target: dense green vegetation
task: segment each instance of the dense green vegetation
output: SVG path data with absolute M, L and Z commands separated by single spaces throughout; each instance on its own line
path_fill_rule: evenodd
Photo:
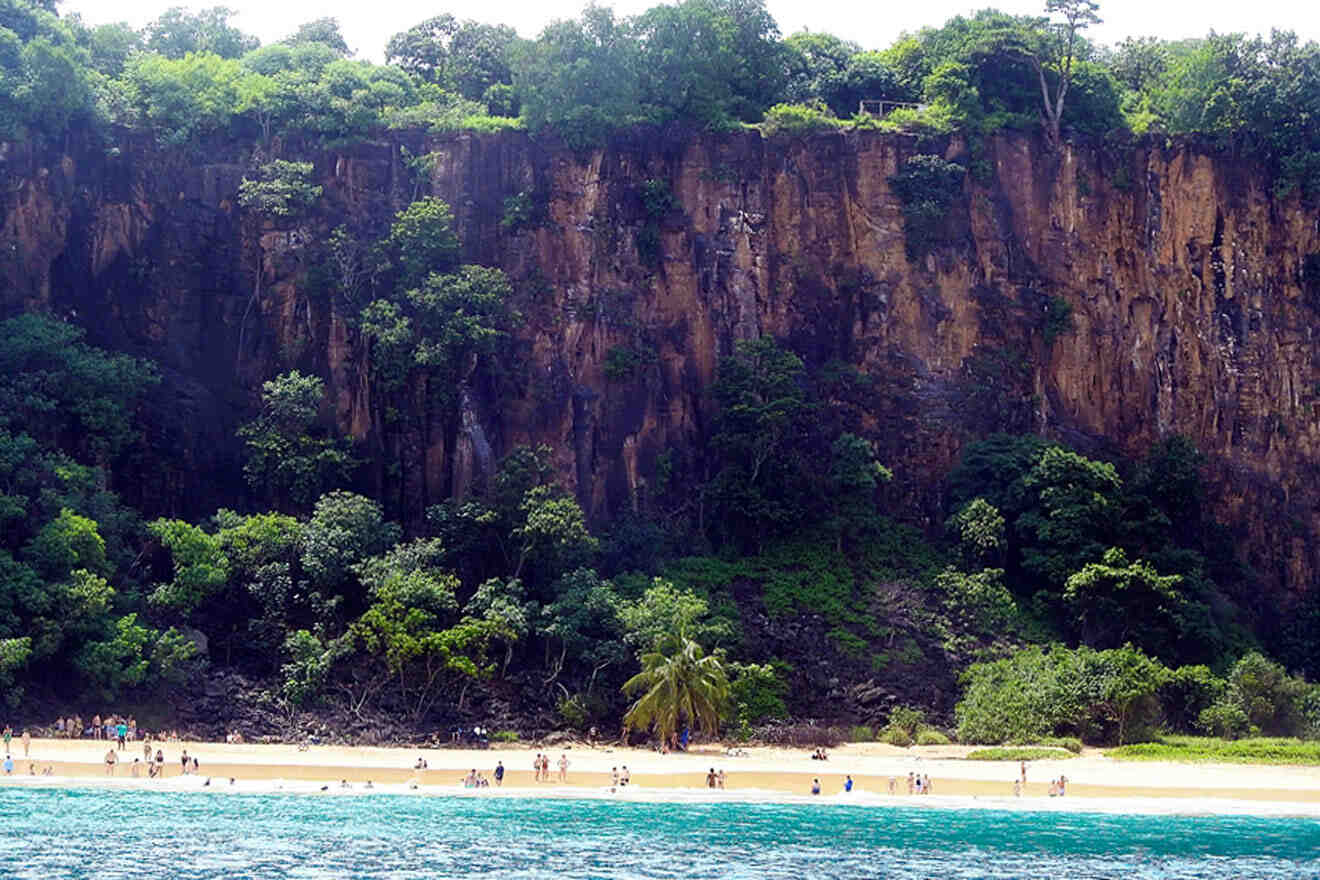
M 552 130 L 572 144 L 587 146 L 626 126 L 680 123 L 718 129 L 761 123 L 767 133 L 804 134 L 851 126 L 938 135 L 956 130 L 969 133 L 969 161 L 977 165 L 978 136 L 1004 129 L 1041 130 L 1051 144 L 1072 136 L 1197 133 L 1265 160 L 1282 193 L 1320 188 L 1320 125 L 1316 111 L 1320 48 L 1279 30 L 1264 38 L 1231 33 L 1173 42 L 1135 36 L 1106 48 L 1086 36 L 1102 11 L 1093 0 L 1046 0 L 1040 16 L 1014 16 L 989 9 L 904 35 L 889 47 L 867 47 L 817 31 L 783 36 L 760 0 L 686 0 L 625 18 L 592 4 L 576 19 L 555 22 L 534 38 L 522 38 L 510 28 L 438 15 L 392 37 L 383 66 L 356 60 L 333 18 L 308 22 L 280 43 L 264 46 L 232 26 L 228 9 L 170 10 L 140 32 L 122 24 L 87 26 L 75 16 L 59 17 L 52 3 L 6 0 L 0 12 L 5 87 L 0 105 L 0 135 L 59 140 L 70 127 L 107 136 L 113 125 L 149 131 L 164 144 L 188 145 L 219 134 L 269 143 L 274 136 L 310 138 L 331 143 L 367 138 L 384 127 Z
M 59 16 L 49 3 L 0 0 L 0 137 L 59 145 L 73 135 L 113 151 L 125 129 L 189 158 L 219 139 L 251 147 L 236 204 L 243 223 L 288 233 L 313 285 L 353 327 L 379 417 L 374 454 L 335 431 L 323 378 L 294 370 L 268 377 L 241 428 L 246 502 L 196 522 L 143 518 L 112 492 L 126 462 L 147 454 L 139 412 L 159 379 L 153 365 L 87 346 L 73 327 L 50 316 L 18 315 L 0 325 L 0 687 L 13 705 L 37 691 L 61 698 L 153 697 L 211 664 L 248 672 L 280 708 L 390 713 L 422 728 L 497 699 L 536 726 L 652 728 L 665 737 L 684 725 L 748 736 L 764 725 L 831 714 L 890 744 L 940 743 L 943 725 L 964 741 L 1040 745 L 1058 738 L 1123 744 L 1169 732 L 1312 737 L 1320 733 L 1320 692 L 1295 672 L 1320 673 L 1309 611 L 1282 627 L 1252 603 L 1253 579 L 1202 506 L 1200 453 L 1183 438 L 1168 438 L 1135 461 L 1110 460 L 1021 432 L 967 436 L 943 498 L 905 509 L 884 458 L 905 436 L 900 379 L 847 362 L 847 351 L 764 337 L 738 343 L 720 362 L 710 396 L 712 417 L 689 446 L 663 451 L 629 508 L 593 523 L 555 475 L 549 447 L 488 449 L 493 474 L 447 502 L 410 510 L 407 486 L 436 478 L 415 445 L 455 441 L 476 398 L 498 404 L 536 396 L 517 335 L 538 302 L 496 268 L 465 263 L 451 207 L 425 192 L 431 156 L 399 155 L 414 191 L 378 217 L 356 215 L 316 236 L 324 194 L 311 164 L 284 157 L 287 143 L 328 148 L 395 130 L 515 129 L 589 148 L 628 126 L 757 127 L 769 138 L 877 128 L 919 135 L 889 182 L 902 207 L 909 258 L 919 261 L 952 244 L 949 218 L 969 187 L 992 181 L 984 139 L 999 130 L 1040 131 L 1051 148 L 1069 139 L 1192 133 L 1262 159 L 1280 196 L 1320 189 L 1319 48 L 1284 35 L 1094 46 L 1085 36 L 1098 11 L 1089 0 L 1048 0 L 1043 18 L 984 11 L 869 49 L 823 33 L 783 36 L 759 0 L 686 0 L 624 19 L 596 5 L 525 40 L 509 29 L 437 15 L 392 38 L 384 66 L 356 60 L 333 19 L 309 22 L 283 42 L 262 47 L 232 26 L 227 9 L 172 10 L 142 31 Z M 662 227 L 681 207 L 667 180 L 650 178 L 636 187 L 635 251 L 647 271 L 663 267 Z M 604 377 L 618 387 L 647 380 L 658 360 L 653 340 L 639 338 L 604 353 Z M 545 223 L 542 199 L 529 189 L 505 200 L 499 226 L 510 235 Z M 1047 346 L 1073 326 L 1067 302 L 1047 300 L 1039 330 Z M 262 291 L 259 271 L 239 327 L 239 350 Z M 359 495 L 367 468 L 384 475 L 382 497 Z M 1022 430 L 1022 422 L 991 405 L 993 427 Z M 854 683 L 882 692 L 847 704 Z M 957 157 L 938 137 L 963 133 Z

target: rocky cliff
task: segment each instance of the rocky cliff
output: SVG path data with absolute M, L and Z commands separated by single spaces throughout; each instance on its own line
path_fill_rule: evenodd
M 549 443 L 561 478 L 597 518 L 646 497 L 663 454 L 695 449 L 712 416 L 709 388 L 718 360 L 737 340 L 770 333 L 816 366 L 838 359 L 873 375 L 876 389 L 860 416 L 897 476 L 894 500 L 938 523 L 943 475 L 966 440 L 995 429 L 1036 431 L 1098 454 L 1139 454 L 1163 435 L 1185 433 L 1207 456 L 1212 509 L 1234 532 L 1248 561 L 1272 589 L 1297 595 L 1315 582 L 1320 524 L 1320 373 L 1313 336 L 1320 323 L 1320 242 L 1315 212 L 1275 194 L 1250 162 L 1183 143 L 1046 151 L 1030 136 L 990 139 L 946 219 L 942 246 L 916 262 L 906 254 L 904 218 L 889 180 L 912 154 L 933 150 L 911 139 L 869 132 L 766 139 L 751 133 L 672 137 L 632 136 L 585 156 L 518 135 L 403 136 L 333 152 L 282 145 L 284 156 L 312 159 L 325 193 L 315 218 L 286 228 L 263 224 L 236 208 L 235 195 L 250 155 L 218 148 L 201 160 L 128 140 L 115 149 L 79 147 L 51 156 L 10 145 L 1 155 L 0 310 L 41 306 L 87 327 L 92 342 L 156 359 L 165 378 L 150 411 L 146 456 L 116 488 L 150 512 L 201 514 L 242 499 L 236 426 L 250 416 L 262 379 L 295 367 L 326 375 L 333 393 L 327 417 L 399 467 L 378 466 L 363 478 L 397 496 L 405 518 L 481 479 L 501 453 L 522 442 Z M 453 205 L 467 260 L 503 267 L 514 280 L 525 321 L 516 352 L 527 378 L 519 394 L 498 398 L 467 388 L 459 422 L 391 440 L 366 377 L 363 347 L 343 303 L 317 275 L 317 243 L 337 225 L 368 227 L 424 192 Z M 643 354 L 627 376 L 605 368 L 614 347 Z M 674 197 L 658 215 L 644 197 L 649 181 L 663 181 Z M 933 149 L 951 159 L 967 152 L 955 138 Z

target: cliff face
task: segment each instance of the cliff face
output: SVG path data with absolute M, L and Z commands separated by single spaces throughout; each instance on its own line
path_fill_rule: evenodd
M 870 133 L 767 140 L 748 134 L 626 141 L 586 156 L 547 148 L 519 134 L 404 139 L 411 155 L 433 154 L 420 178 L 402 161 L 399 141 L 311 155 L 326 195 L 317 217 L 291 229 L 263 226 L 234 207 L 242 159 L 197 165 L 131 143 L 113 155 L 81 149 L 53 159 L 11 148 L 3 157 L 0 308 L 46 307 L 88 327 L 90 341 L 154 358 L 167 378 L 151 408 L 149 446 L 170 451 L 171 466 L 148 466 L 119 490 L 151 511 L 203 513 L 241 497 L 236 426 L 249 417 L 262 379 L 295 367 L 325 374 L 333 391 L 326 418 L 405 464 L 367 476 L 411 517 L 447 494 L 467 491 L 513 444 L 547 442 L 562 480 L 597 517 L 647 496 L 662 453 L 695 449 L 713 414 L 708 390 L 718 361 L 738 340 L 768 334 L 784 340 L 813 366 L 840 359 L 874 376 L 878 391 L 862 418 L 898 478 L 895 495 L 933 520 L 940 515 L 941 480 L 965 441 L 994 429 L 1038 431 L 1095 453 L 1138 455 L 1164 435 L 1184 433 L 1207 455 L 1212 510 L 1233 530 L 1249 563 L 1276 589 L 1294 594 L 1310 589 L 1317 571 L 1320 524 L 1320 372 L 1312 336 L 1320 326 L 1320 290 L 1308 292 L 1307 256 L 1320 251 L 1320 224 L 1295 201 L 1277 199 L 1251 166 L 1186 145 L 1045 151 L 1032 138 L 1005 136 L 986 143 L 986 162 L 948 213 L 945 245 L 915 264 L 906 254 L 902 207 L 888 180 L 919 147 L 909 139 Z M 453 205 L 467 260 L 503 267 L 514 280 L 525 319 L 518 351 L 528 382 L 512 401 L 467 388 L 459 422 L 388 439 L 366 378 L 363 348 L 339 301 L 314 280 L 313 243 L 339 224 L 367 224 L 429 191 Z M 630 377 L 606 374 L 607 353 L 616 346 L 653 354 Z M 647 214 L 646 182 L 665 181 L 676 198 L 664 215 Z M 532 206 L 529 222 L 509 223 L 509 199 Z M 1071 306 L 1071 325 L 1051 322 L 1062 301 Z M 956 140 L 943 150 L 949 159 L 966 152 Z M 647 227 L 660 248 L 637 245 Z

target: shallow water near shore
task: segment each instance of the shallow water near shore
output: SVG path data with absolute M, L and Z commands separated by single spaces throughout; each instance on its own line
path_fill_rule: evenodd
M 354 796 L 207 793 L 35 787 L 0 789 L 0 876 L 22 878 L 326 878 L 503 877 L 536 878 L 987 877 L 1276 878 L 1320 875 L 1320 820 L 1242 816 L 1141 816 L 944 809 L 851 807 L 830 803 L 788 804 L 750 803 L 703 804 L 524 798 L 417 797 L 385 794 Z

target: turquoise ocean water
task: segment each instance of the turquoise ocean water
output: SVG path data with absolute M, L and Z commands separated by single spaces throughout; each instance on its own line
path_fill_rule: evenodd
M 387 878 L 474 877 L 507 878 L 1036 878 L 1320 878 L 1320 820 L 1242 817 L 1136 816 L 841 806 L 829 803 L 784 805 L 749 803 L 708 804 L 387 795 L 338 796 L 178 793 L 85 789 L 0 788 L 0 878 L 135 878 Z

